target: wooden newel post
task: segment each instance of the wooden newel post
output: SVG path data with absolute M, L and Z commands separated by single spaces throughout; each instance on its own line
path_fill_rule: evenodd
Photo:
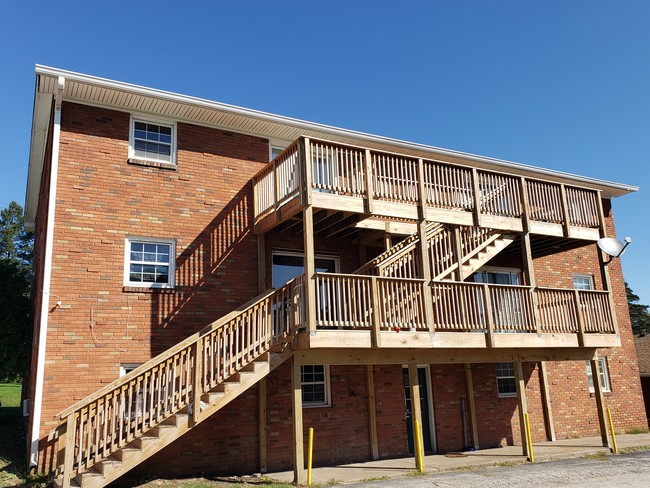
M 482 285 L 483 297 L 483 302 L 485 318 L 486 325 L 487 331 L 487 337 L 488 347 L 494 347 L 494 319 L 492 311 L 492 307 L 489 288 L 487 283 Z
M 63 463 L 62 484 L 62 488 L 70 488 L 71 478 L 74 461 L 75 437 L 75 413 L 73 412 L 67 416 L 66 421 L 65 433 L 63 437 L 60 438 L 60 442 L 63 441 L 64 456 Z
M 194 364 L 193 387 L 193 398 L 192 421 L 195 423 L 199 422 L 200 408 L 202 390 L 201 386 L 202 370 L 202 346 L 201 348 L 202 338 L 198 338 L 194 346 Z

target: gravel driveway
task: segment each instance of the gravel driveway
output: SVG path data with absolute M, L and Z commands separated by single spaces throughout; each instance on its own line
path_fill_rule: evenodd
M 372 488 L 412 488 L 427 487 L 462 488 L 523 487 L 529 488 L 574 487 L 588 488 L 605 487 L 650 487 L 650 450 L 614 456 L 602 456 L 520 465 L 477 468 L 470 471 L 458 471 L 440 474 L 407 477 L 353 484 L 345 487 Z

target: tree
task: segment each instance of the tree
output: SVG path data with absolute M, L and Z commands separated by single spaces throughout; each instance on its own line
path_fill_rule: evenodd
M 644 335 L 650 332 L 650 314 L 648 311 L 649 306 L 638 304 L 640 299 L 638 295 L 635 294 L 629 286 L 627 282 L 625 282 L 625 286 L 629 310 L 633 332 L 636 334 L 642 334 Z
M 31 326 L 29 317 L 30 291 L 33 249 L 33 233 L 24 231 L 24 220 L 22 206 L 12 201 L 7 208 L 0 211 L 0 311 L 0 337 L 0 381 L 12 381 L 20 379 L 27 367 L 31 340 Z

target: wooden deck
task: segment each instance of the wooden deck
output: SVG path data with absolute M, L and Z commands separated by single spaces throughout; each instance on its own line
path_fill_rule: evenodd
M 423 218 L 430 221 L 467 226 L 475 225 L 499 230 L 592 240 L 600 238 L 599 230 L 603 225 L 603 212 L 599 191 L 512 175 L 395 154 L 384 153 L 360 147 L 348 146 L 303 137 L 295 142 L 253 178 L 254 198 L 254 232 L 263 234 L 294 216 L 310 204 L 313 208 L 360 214 L 360 221 L 353 224 L 362 227 L 365 218 L 370 221 L 374 218 L 413 221 Z
M 292 281 L 295 315 L 295 329 L 306 333 L 297 335 L 298 348 L 412 348 L 457 349 L 570 348 L 620 347 L 620 339 L 611 309 L 609 292 L 445 281 L 434 281 L 427 287 L 424 280 L 371 276 L 316 273 L 315 326 L 309 328 L 304 320 L 308 313 L 303 308 L 304 276 Z

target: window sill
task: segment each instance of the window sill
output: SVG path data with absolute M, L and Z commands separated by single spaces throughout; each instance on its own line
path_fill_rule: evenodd
M 303 404 L 303 409 L 309 409 L 326 408 L 330 408 L 333 406 L 330 404 L 319 404 L 307 405 Z
M 133 158 L 129 158 L 127 161 L 128 164 L 149 167 L 153 167 L 168 170 L 177 171 L 177 165 L 173 163 L 158 161 L 146 160 Z
M 128 286 L 123 286 L 122 291 L 126 293 L 133 293 L 156 294 L 172 294 L 176 293 L 177 289 L 170 287 L 150 287 Z

